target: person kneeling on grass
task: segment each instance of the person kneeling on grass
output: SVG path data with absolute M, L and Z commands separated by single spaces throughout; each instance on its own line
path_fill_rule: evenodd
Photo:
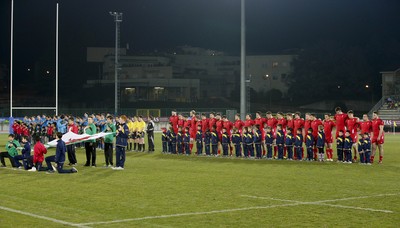
M 47 152 L 47 150 L 40 140 L 40 136 L 38 134 L 35 139 L 36 141 L 36 145 L 35 143 L 34 149 L 33 162 L 34 166 L 29 170 L 27 171 L 47 171 L 47 169 L 42 167 L 42 163 L 44 160 L 44 154 L 48 153 Z
M 21 152 L 21 155 L 16 155 L 14 158 L 15 163 L 17 168 L 21 169 L 22 167 L 23 166 L 26 171 L 32 167 L 32 158 L 30 154 L 31 150 L 31 146 L 27 139 L 27 136 L 22 136 L 22 140 L 23 148 Z M 23 164 L 21 164 L 20 160 L 24 161 L 23 162 Z
M 57 166 L 56 167 L 58 173 L 76 173 L 77 171 L 78 170 L 74 167 L 71 168 L 73 169 L 65 170 L 64 171 L 63 167 L 65 160 L 66 146 L 64 141 L 62 141 L 62 133 L 58 131 L 57 136 L 58 142 L 57 140 L 56 154 L 52 156 L 46 157 L 46 163 L 50 173 L 55 172 L 51 164 L 51 162 L 55 162 Z
M 124 169 L 125 157 L 125 150 L 128 143 L 129 131 L 129 129 L 126 123 L 127 119 L 126 115 L 122 115 L 119 119 L 119 126 L 117 131 L 116 132 L 116 167 L 113 168 L 113 170 L 122 170 Z
M 19 142 L 16 140 L 15 139 L 15 135 L 13 134 L 9 134 L 8 138 L 9 140 L 6 145 L 6 152 L 0 152 L 0 159 L 2 164 L 1 167 L 6 167 L 4 158 L 9 158 L 12 167 L 16 167 L 14 159 L 14 157 L 19 154 L 18 153 L 17 148 L 20 147 L 21 147 Z

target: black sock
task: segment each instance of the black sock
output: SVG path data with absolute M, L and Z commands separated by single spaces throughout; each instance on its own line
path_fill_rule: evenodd
M 132 143 L 130 141 L 129 146 L 129 150 L 132 150 Z
M 134 150 L 138 149 L 137 148 L 137 143 L 134 143 Z
M 145 150 L 145 144 L 142 144 L 143 149 L 143 153 Z
M 138 144 L 138 151 L 141 151 L 141 144 Z

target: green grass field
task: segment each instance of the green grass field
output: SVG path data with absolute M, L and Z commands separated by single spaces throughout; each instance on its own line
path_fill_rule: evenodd
M 79 173 L 64 175 L 22 171 L 5 168 L 0 169 L 0 227 L 61 227 L 65 226 L 88 227 L 276 227 L 400 227 L 400 136 L 386 135 L 384 164 L 368 166 L 356 164 L 350 164 L 286 161 L 248 160 L 225 158 L 167 155 L 161 154 L 158 134 L 155 154 L 128 152 L 125 171 L 115 171 L 100 167 L 104 159 L 103 152 L 98 150 L 98 168 L 84 167 L 85 157 L 83 150 L 77 150 Z M 0 145 L 3 149 L 7 135 L 0 135 Z M 54 154 L 53 148 L 47 154 Z

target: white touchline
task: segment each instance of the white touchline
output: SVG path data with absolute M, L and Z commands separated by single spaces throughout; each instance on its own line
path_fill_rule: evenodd
M 369 208 L 365 208 L 352 206 L 339 205 L 333 204 L 327 204 L 327 202 L 348 201 L 348 200 L 359 199 L 377 197 L 390 196 L 399 195 L 400 193 L 393 193 L 389 194 L 381 194 L 368 196 L 352 197 L 343 198 L 337 199 L 326 200 L 307 202 L 293 200 L 281 199 L 267 197 L 263 197 L 247 195 L 242 195 L 240 196 L 245 197 L 259 199 L 265 199 L 279 201 L 286 202 L 299 203 L 299 205 L 303 204 L 320 205 L 334 207 L 346 208 L 351 209 L 364 210 L 377 212 L 390 213 L 394 213 L 392 212 L 394 211 Z
M 260 206 L 241 208 L 225 209 L 221 210 L 217 210 L 200 212 L 193 212 L 185 213 L 173 214 L 154 216 L 148 216 L 144 217 L 132 218 L 117 220 L 98 222 L 80 223 L 80 225 L 93 225 L 104 224 L 119 223 L 124 222 L 137 221 L 153 219 L 169 218 L 173 217 L 177 217 L 195 215 L 199 215 L 212 214 L 229 212 L 242 211 L 258 209 L 262 209 L 275 208 L 279 207 L 296 206 L 300 204 L 298 203 L 292 203 L 290 204 L 273 205 L 265 206 Z
M 88 228 L 89 227 L 84 225 L 72 223 L 65 221 L 52 218 L 35 214 L 14 209 L 2 206 L 0 206 L 0 209 L 6 211 L 7 211 L 24 215 L 49 221 L 60 224 L 76 227 L 84 228 Z
M 240 211 L 252 210 L 259 209 L 265 209 L 283 207 L 303 205 L 308 204 L 326 206 L 345 208 L 354 209 L 366 210 L 370 211 L 388 213 L 393 213 L 393 211 L 385 210 L 381 210 L 369 208 L 365 208 L 349 206 L 329 204 L 325 204 L 325 202 L 331 202 L 347 200 L 385 196 L 399 195 L 400 193 L 395 194 L 383 194 L 367 196 L 355 197 L 351 197 L 338 199 L 326 200 L 311 202 L 304 202 L 292 200 L 277 199 L 273 198 L 265 197 L 261 197 L 245 195 L 241 195 L 242 197 L 246 197 L 260 199 L 266 199 L 287 202 L 291 203 L 278 205 L 259 206 L 242 208 L 238 208 L 218 210 L 199 212 L 194 212 L 174 214 L 165 215 L 151 216 L 124 219 L 116 220 L 95 222 L 81 223 L 78 225 L 92 225 L 107 224 L 128 222 L 155 219 L 178 217 L 194 215 L 201 215 L 221 213 Z

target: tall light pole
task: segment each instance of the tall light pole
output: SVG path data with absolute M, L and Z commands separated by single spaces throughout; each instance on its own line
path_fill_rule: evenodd
M 241 119 L 243 120 L 245 119 L 246 111 L 246 88 L 245 69 L 246 65 L 245 61 L 246 55 L 246 49 L 245 22 L 245 0 L 241 0 L 241 65 L 240 86 L 240 109 Z
M 115 27 L 115 115 L 119 114 L 118 113 L 118 93 L 119 95 L 118 86 L 118 78 L 119 58 L 119 42 L 120 28 L 120 24 L 122 21 L 122 16 L 123 14 L 119 12 L 110 12 L 110 16 L 111 14 L 114 18 L 115 24 L 116 29 Z
M 56 78 L 56 89 L 55 87 L 56 92 L 55 96 L 56 98 L 55 113 L 57 117 L 58 115 L 58 70 L 58 56 L 59 58 L 58 49 L 59 33 L 59 3 L 57 3 L 56 6 L 56 57 L 55 55 L 56 63 L 56 70 L 55 74 Z
M 10 39 L 11 37 L 10 46 L 10 117 L 13 117 L 13 29 L 14 11 L 14 0 L 11 0 L 11 32 Z

